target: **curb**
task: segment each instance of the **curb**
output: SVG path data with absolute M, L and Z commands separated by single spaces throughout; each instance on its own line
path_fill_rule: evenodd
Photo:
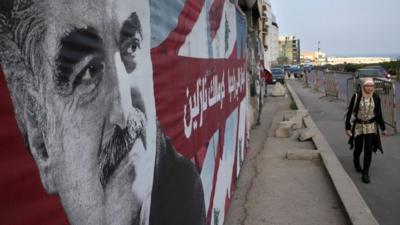
M 315 130 L 315 135 L 312 139 L 316 147 L 320 152 L 322 160 L 335 188 L 338 195 L 343 205 L 351 224 L 356 225 L 379 225 L 379 224 L 373 215 L 370 209 L 362 197 L 357 188 L 342 166 L 334 152 L 310 116 L 306 116 L 303 120 L 307 128 Z M 288 82 L 285 82 L 289 92 L 298 109 L 301 110 L 306 110 L 302 102 Z

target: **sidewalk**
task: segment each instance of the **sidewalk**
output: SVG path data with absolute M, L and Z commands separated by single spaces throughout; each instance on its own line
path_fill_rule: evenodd
M 261 125 L 251 131 L 250 148 L 237 184 L 237 189 L 234 195 L 224 225 L 256 225 L 260 224 L 277 225 L 332 225 L 341 225 L 350 223 L 329 177 L 321 160 L 286 160 L 286 154 L 289 150 L 304 149 L 315 149 L 313 142 L 297 142 L 297 131 L 289 138 L 278 138 L 274 137 L 276 127 L 278 122 L 282 121 L 284 115 L 294 113 L 289 107 L 291 101 L 290 97 L 276 97 L 268 96 L 263 107 L 261 119 Z

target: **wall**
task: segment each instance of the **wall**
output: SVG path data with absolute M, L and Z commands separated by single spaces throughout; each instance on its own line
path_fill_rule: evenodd
M 199 1 L 195 0 L 152 1 L 126 0 L 43 1 L 39 3 L 27 0 L 1 3 L 0 26 L 0 62 L 4 74 L 0 73 L 1 108 L 0 113 L 0 166 L 0 214 L 0 224 L 203 224 L 222 224 L 247 150 L 249 125 L 247 121 L 248 97 L 248 78 L 246 74 L 247 32 L 245 17 L 230 0 Z

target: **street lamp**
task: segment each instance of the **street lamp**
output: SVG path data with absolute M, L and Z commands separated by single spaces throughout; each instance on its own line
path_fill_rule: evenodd
M 319 65 L 319 59 L 320 45 L 320 41 L 318 41 L 317 44 L 317 65 Z

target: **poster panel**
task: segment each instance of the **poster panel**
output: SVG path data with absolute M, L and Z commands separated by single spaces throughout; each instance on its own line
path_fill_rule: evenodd
M 246 22 L 234 4 L 227 0 L 179 0 L 169 1 L 109 0 L 57 1 L 8 0 L 0 2 L 0 91 L 1 95 L 0 108 L 0 224 L 221 224 L 232 194 L 240 166 L 237 160 L 243 160 L 246 144 L 246 93 L 247 81 L 245 76 Z

